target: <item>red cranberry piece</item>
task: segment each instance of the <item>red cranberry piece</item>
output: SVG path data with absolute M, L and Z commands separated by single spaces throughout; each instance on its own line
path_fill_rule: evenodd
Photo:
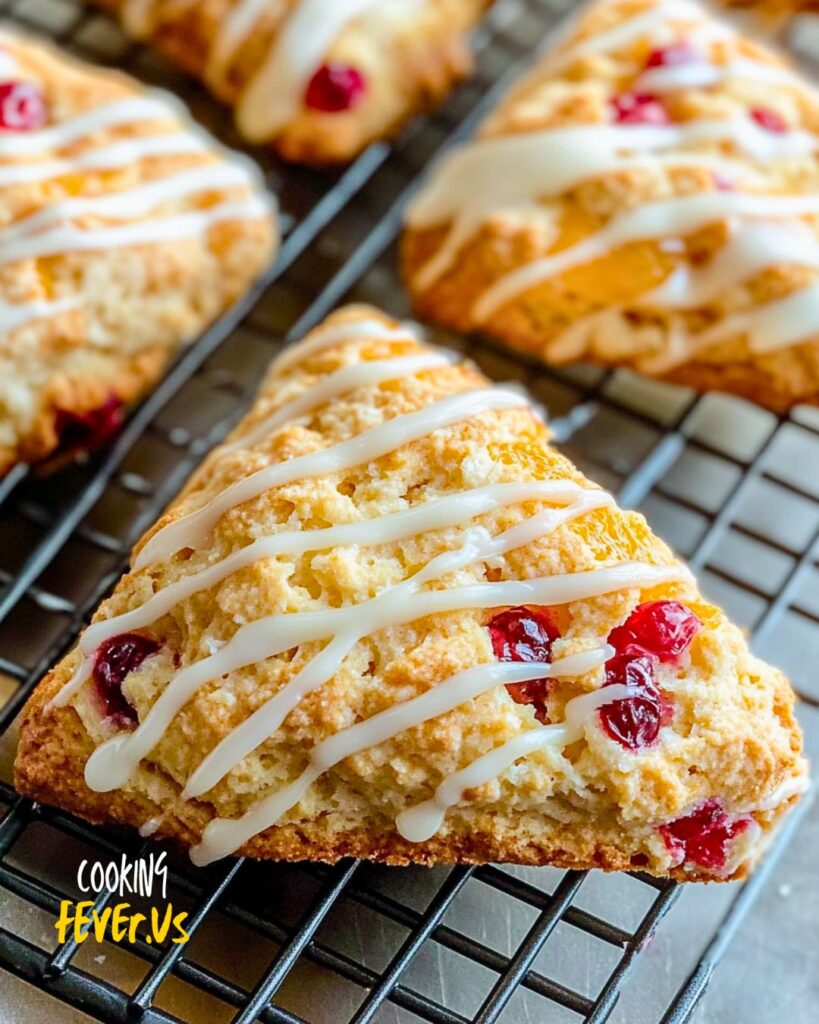
M 652 50 L 647 59 L 645 68 L 671 67 L 694 62 L 699 59 L 699 52 L 687 42 L 682 41 Z
M 104 404 L 94 409 L 81 413 L 65 410 L 57 410 L 55 417 L 55 428 L 60 440 L 61 451 L 90 450 L 98 448 L 108 441 L 120 428 L 124 419 L 124 411 L 122 403 L 117 396 L 111 395 Z
M 358 69 L 342 63 L 330 63 L 322 66 L 313 76 L 308 84 L 305 95 L 305 102 L 308 107 L 324 112 L 335 113 L 351 109 L 363 99 L 366 91 L 366 79 Z
M 637 656 L 619 655 L 607 661 L 605 686 L 620 684 L 639 689 L 639 694 L 602 706 L 599 711 L 600 722 L 605 732 L 624 747 L 632 751 L 645 749 L 656 742 L 662 725 L 667 721 L 671 710 L 656 685 L 653 659 L 645 654 Z
M 646 652 L 656 657 L 662 662 L 673 662 L 687 650 L 702 624 L 696 615 L 684 605 L 676 601 L 663 600 L 641 604 L 634 610 L 624 624 L 611 631 L 608 641 L 621 654 L 629 652 Z
M 751 819 L 747 817 L 731 819 L 718 799 L 710 799 L 689 814 L 659 828 L 668 850 L 678 862 L 692 863 L 707 869 L 718 870 L 724 868 L 727 858 L 727 845 L 749 826 Z
M 499 661 L 532 662 L 550 662 L 553 643 L 560 635 L 546 612 L 532 610 L 522 607 L 514 607 L 495 616 L 488 625 L 494 653 Z M 534 706 L 536 719 L 544 723 L 548 722 L 547 701 L 550 681 L 545 678 L 526 682 L 506 685 L 507 690 L 514 701 L 521 704 L 530 704 Z
M 43 95 L 39 87 L 31 82 L 0 82 L 0 128 L 9 131 L 30 131 L 42 128 L 47 120 Z
M 97 650 L 92 671 L 92 677 L 104 706 L 106 715 L 116 725 L 123 728 L 135 725 L 138 721 L 136 711 L 128 702 L 122 691 L 123 682 L 130 673 L 138 669 L 147 658 L 157 653 L 161 646 L 157 640 L 135 633 L 125 633 L 110 638 L 103 642 Z
M 783 133 L 787 131 L 787 124 L 783 117 L 777 112 L 768 108 L 754 108 L 750 112 L 752 118 L 763 128 L 768 131 L 775 133 Z
M 624 93 L 613 97 L 610 101 L 615 122 L 623 124 L 636 124 L 665 125 L 670 123 L 670 117 L 667 110 L 660 100 L 650 94 L 638 93 Z

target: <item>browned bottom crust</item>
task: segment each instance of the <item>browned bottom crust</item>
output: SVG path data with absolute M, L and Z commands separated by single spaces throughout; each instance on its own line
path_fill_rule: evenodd
M 516 835 L 512 822 L 495 833 L 470 832 L 464 835 L 441 835 L 422 843 L 410 843 L 398 835 L 386 819 L 359 829 L 338 831 L 324 818 L 310 823 L 277 826 L 253 838 L 236 853 L 260 860 L 336 862 L 347 856 L 397 866 L 418 865 L 508 863 L 530 866 L 551 866 L 573 870 L 640 871 L 681 881 L 734 881 L 746 877 L 754 864 L 745 863 L 729 876 L 720 877 L 681 866 L 664 873 L 654 872 L 638 858 L 631 859 L 613 846 L 588 844 L 579 848 L 578 836 L 568 827 L 566 849 L 557 838 L 539 840 Z M 69 706 L 43 716 L 42 708 L 53 693 L 53 686 L 41 685 L 27 706 L 15 765 L 14 784 L 20 794 L 76 814 L 94 824 L 115 823 L 137 828 L 152 819 L 160 819 L 154 838 L 172 840 L 188 848 L 197 843 L 210 815 L 205 805 L 187 802 L 187 823 L 139 793 L 98 793 L 89 789 L 84 782 L 84 765 L 93 748 L 76 712 Z

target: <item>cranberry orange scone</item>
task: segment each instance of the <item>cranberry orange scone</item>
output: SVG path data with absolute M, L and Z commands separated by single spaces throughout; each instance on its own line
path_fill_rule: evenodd
M 40 43 L 3 31 L 0 35 L 0 215 L 4 224 L 0 238 L 0 475 L 18 461 L 38 459 L 58 448 L 71 448 L 101 440 L 119 423 L 123 405 L 139 396 L 154 381 L 175 349 L 205 326 L 246 288 L 270 258 L 275 241 L 274 216 L 254 167 L 225 153 L 190 121 L 176 100 L 144 89 L 120 75 L 89 68 Z
M 126 27 L 136 37 L 152 41 L 192 73 L 203 79 L 215 95 L 234 107 L 239 130 L 249 142 L 272 145 L 287 159 L 316 163 L 348 161 L 371 142 L 389 135 L 408 116 L 437 102 L 470 70 L 472 61 L 467 36 L 490 0 L 212 0 L 208 4 L 189 0 L 95 0 L 99 5 L 119 12 Z
M 463 329 L 478 328 L 525 352 L 556 364 L 579 359 L 627 367 L 700 388 L 733 391 L 776 409 L 819 400 L 819 182 L 817 93 L 771 52 L 714 18 L 691 0 L 602 0 L 587 10 L 574 29 L 491 115 L 477 139 L 444 161 L 410 210 L 404 252 L 406 277 L 421 315 Z
M 693 879 L 738 877 L 752 864 L 778 820 L 805 787 L 807 773 L 786 678 L 749 654 L 741 632 L 700 596 L 692 577 L 636 513 L 623 512 L 549 445 L 546 428 L 521 393 L 498 387 L 372 309 L 342 310 L 274 364 L 253 410 L 136 548 L 132 569 L 102 606 L 77 646 L 38 686 L 23 716 L 15 779 L 20 792 L 100 821 L 119 821 L 183 841 L 199 864 L 239 851 L 255 857 L 329 860 L 352 854 L 394 863 L 487 860 L 648 871 Z

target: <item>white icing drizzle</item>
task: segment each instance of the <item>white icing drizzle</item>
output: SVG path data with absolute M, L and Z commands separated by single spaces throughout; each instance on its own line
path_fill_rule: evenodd
M 401 733 L 439 716 L 499 686 L 539 679 L 582 675 L 600 668 L 611 649 L 600 648 L 550 664 L 491 663 L 479 665 L 453 675 L 419 696 L 396 705 L 332 736 L 313 749 L 306 769 L 293 783 L 264 797 L 239 819 L 215 819 L 206 827 L 200 844 L 191 851 L 192 860 L 198 865 L 204 865 L 234 851 L 255 835 L 272 826 L 301 799 L 318 777 L 347 758 L 395 738 Z M 606 693 L 606 702 L 616 699 L 616 694 Z
M 472 308 L 476 322 L 483 322 L 520 293 L 580 265 L 602 257 L 618 246 L 642 240 L 689 234 L 714 222 L 733 216 L 767 219 L 819 214 L 819 196 L 810 194 L 792 196 L 766 195 L 732 192 L 708 192 L 646 203 L 616 218 L 596 233 L 557 253 L 532 262 L 503 275 L 486 290 Z
M 46 128 L 24 133 L 0 133 L 0 157 L 10 159 L 36 155 L 53 150 L 59 150 L 110 128 L 153 121 L 168 121 L 170 116 L 179 116 L 184 107 L 166 94 L 156 95 L 151 94 L 116 101 L 93 109 Z
M 0 187 L 44 181 L 83 171 L 106 171 L 128 167 L 141 160 L 163 156 L 173 156 L 202 153 L 208 150 L 207 142 L 196 133 L 188 131 L 139 136 L 123 140 L 75 154 L 69 159 L 60 159 L 24 164 L 8 164 L 0 166 Z
M 747 280 L 773 264 L 781 262 L 819 268 L 819 242 L 804 222 L 796 221 L 748 221 L 731 223 L 728 243 L 704 267 L 680 266 L 657 288 L 641 297 L 639 301 L 641 306 L 657 306 L 669 309 L 690 309 L 706 305 L 719 297 L 721 293 Z
M 529 580 L 467 585 L 446 590 L 422 591 L 421 586 L 459 569 L 532 542 L 581 512 L 580 502 L 563 510 L 546 509 L 492 539 L 482 527 L 469 530 L 462 548 L 439 555 L 412 577 L 361 604 L 338 609 L 267 616 L 241 627 L 218 652 L 176 673 L 134 733 L 116 737 L 96 749 L 85 766 L 88 786 L 103 792 L 126 784 L 137 764 L 155 746 L 175 716 L 203 685 L 215 678 L 309 642 L 332 639 L 283 689 L 224 739 L 218 757 L 222 775 L 233 766 L 233 751 L 248 753 L 275 730 L 301 699 L 329 679 L 362 635 L 448 611 L 487 608 L 522 604 L 553 605 L 586 599 L 629 587 L 646 588 L 687 578 L 681 566 L 651 566 L 633 562 L 597 570 Z
M 28 324 L 42 319 L 54 317 L 78 307 L 79 301 L 73 298 L 66 298 L 52 301 L 36 301 L 28 303 L 12 304 L 0 300 L 0 333 L 4 334 Z
M 595 54 L 605 54 L 624 48 L 646 36 L 659 43 L 673 40 L 675 35 L 673 20 L 701 22 L 704 15 L 703 7 L 692 0 L 663 0 L 647 10 L 643 11 L 605 31 L 599 32 L 559 49 L 547 59 L 546 66 L 550 73 L 554 74 L 574 64 L 579 58 Z M 728 38 L 736 34 L 728 25 L 720 22 L 709 23 L 710 38 Z
M 252 141 L 262 142 L 275 136 L 298 110 L 306 84 L 322 62 L 327 51 L 342 30 L 357 17 L 377 5 L 378 0 L 300 0 L 276 35 L 266 60 L 245 88 L 236 108 L 237 123 L 241 132 Z
M 238 0 L 230 10 L 214 40 L 209 56 L 205 76 L 207 81 L 216 85 L 223 83 L 227 72 L 238 50 L 252 32 L 263 13 L 271 17 L 278 17 L 285 9 L 285 0 Z
M 85 657 L 73 677 L 52 701 L 53 706 L 64 706 L 90 675 L 94 651 L 110 637 L 149 626 L 177 604 L 199 592 L 217 585 L 230 575 L 267 558 L 283 554 L 295 556 L 308 552 L 343 546 L 375 546 L 412 538 L 421 534 L 461 524 L 483 514 L 509 506 L 534 501 L 548 501 L 560 505 L 570 505 L 581 499 L 587 511 L 595 501 L 599 507 L 612 507 L 615 501 L 607 492 L 586 490 L 569 481 L 533 481 L 525 483 L 493 484 L 430 500 L 415 508 L 383 516 L 375 524 L 368 520 L 309 531 L 286 531 L 261 538 L 205 569 L 163 588 L 138 607 L 122 614 L 90 625 L 81 638 L 78 648 Z
M 124 220 L 130 220 L 147 215 L 163 204 L 204 193 L 243 187 L 249 183 L 243 166 L 218 162 L 187 169 L 176 174 L 141 184 L 132 188 L 97 196 L 68 198 L 48 205 L 5 226 L 0 241 L 0 260 L 9 261 L 6 254 L 15 240 L 35 235 L 42 241 L 49 240 L 52 231 L 57 231 L 71 220 L 87 216 Z
M 641 359 L 638 365 L 646 373 L 664 373 L 701 351 L 721 342 L 745 336 L 750 352 L 764 353 L 804 341 L 819 332 L 819 280 L 795 290 L 783 298 L 771 301 L 747 311 L 725 316 L 712 326 L 696 334 L 689 334 L 680 324 L 668 351 Z
M 465 791 L 485 784 L 501 774 L 519 759 L 550 747 L 560 749 L 581 738 L 587 721 L 596 710 L 614 701 L 626 699 L 640 691 L 621 684 L 614 684 L 574 698 L 567 703 L 564 722 L 531 729 L 476 759 L 466 767 L 450 775 L 441 782 L 431 799 L 406 810 L 396 820 L 398 831 L 407 841 L 424 842 L 437 833 L 441 827 L 447 810 L 461 802 Z
M 215 524 L 226 512 L 272 489 L 294 481 L 349 469 L 381 457 L 399 446 L 424 437 L 437 430 L 484 412 L 527 406 L 527 399 L 520 394 L 499 388 L 488 388 L 449 396 L 418 411 L 399 416 L 350 439 L 323 450 L 290 459 L 258 471 L 233 484 L 203 507 L 160 529 L 142 549 L 134 563 L 136 569 L 170 558 L 175 552 L 187 547 L 197 548 L 205 544 Z
M 629 308 L 695 309 L 759 273 L 784 264 L 816 268 L 819 245 L 805 219 L 819 214 L 819 198 L 815 193 L 795 196 L 767 195 L 759 190 L 767 183 L 754 166 L 816 157 L 817 136 L 802 130 L 773 132 L 744 116 L 718 121 L 691 121 L 663 126 L 594 124 L 480 139 L 451 155 L 411 206 L 407 224 L 418 231 L 448 225 L 444 240 L 413 280 L 414 288 L 424 291 L 452 268 L 461 249 L 491 216 L 507 213 L 533 217 L 532 225 L 548 225 L 541 243 L 547 249 L 557 239 L 556 212 L 546 204 L 590 178 L 641 166 L 660 169 L 689 165 L 708 170 L 747 192 L 717 190 L 656 201 L 626 212 L 580 242 L 502 274 L 478 297 L 471 312 L 475 325 L 483 324 L 518 295 L 578 266 L 604 257 L 617 247 L 644 240 L 684 237 L 712 223 L 729 223 L 730 241 L 704 268 L 679 267 L 660 288 L 630 300 Z M 810 90 L 790 69 L 736 56 L 721 64 L 710 62 L 706 45 L 733 37 L 734 30 L 710 19 L 699 5 L 686 1 L 656 4 L 610 29 L 558 50 L 543 67 L 555 74 L 584 55 L 620 52 L 640 39 L 656 46 L 684 41 L 703 49 L 697 61 L 650 68 L 640 74 L 631 88 L 651 94 L 749 79 Z M 663 372 L 706 343 L 745 332 L 751 350 L 767 351 L 810 338 L 819 319 L 816 288 L 808 284 L 793 295 L 728 319 L 724 324 L 689 339 L 684 322 L 672 319 L 666 353 L 635 360 L 644 372 Z M 622 352 L 629 333 L 620 309 L 594 312 L 545 345 L 550 358 L 580 358 L 593 338 L 608 329 Z M 745 165 L 730 159 L 731 152 L 747 157 Z M 713 143 L 704 153 L 696 147 Z
M 119 226 L 96 228 L 92 231 L 72 225 L 59 226 L 42 235 L 23 237 L 5 244 L 0 240 L 0 264 L 61 254 L 104 250 L 146 244 L 152 244 L 201 235 L 214 225 L 228 221 L 260 219 L 270 213 L 270 204 L 265 198 L 256 196 L 243 200 L 227 201 L 207 208 Z
M 374 386 L 450 365 L 454 359 L 454 354 L 428 352 L 423 354 L 391 359 L 363 362 L 344 367 L 326 376 L 297 398 L 285 404 L 246 433 L 220 447 L 220 454 L 252 447 L 269 437 L 276 431 L 289 422 L 303 417 L 320 405 L 349 392 L 368 386 Z
M 211 751 L 187 783 L 185 796 L 198 796 L 212 787 L 281 725 L 285 718 L 306 694 L 324 684 L 340 667 L 343 660 L 370 627 L 384 622 L 384 627 L 412 619 L 412 600 L 424 584 L 478 561 L 494 557 L 542 538 L 562 524 L 604 504 L 599 493 L 588 492 L 577 494 L 576 500 L 561 510 L 546 509 L 493 539 L 481 528 L 469 530 L 462 548 L 438 556 L 413 577 L 383 592 L 366 603 L 367 615 L 335 634 L 331 643 L 318 655 L 282 690 L 260 708 Z
M 706 61 L 686 63 L 663 67 L 651 68 L 638 77 L 635 90 L 656 94 L 660 94 L 688 88 L 709 87 L 727 82 L 741 80 L 787 86 L 801 90 L 806 88 L 804 83 L 789 69 L 750 60 L 739 59 L 717 66 Z
M 372 340 L 377 341 L 420 340 L 411 325 L 401 325 L 395 327 L 380 321 L 367 319 L 363 321 L 351 321 L 319 328 L 305 340 L 284 350 L 275 360 L 271 369 L 274 373 L 279 373 L 327 349 L 351 340 Z
M 71 196 L 47 205 L 5 225 L 0 240 L 0 265 L 29 259 L 169 241 L 201 234 L 216 224 L 229 220 L 266 218 L 271 213 L 271 200 L 257 192 L 261 181 L 258 169 L 245 159 L 228 153 L 223 160 L 198 164 L 156 180 L 148 180 L 117 192 Z M 68 175 L 130 167 L 151 158 L 221 151 L 189 118 L 184 107 L 172 96 L 156 92 L 119 100 L 88 110 L 45 128 L 29 132 L 0 133 L 0 188 L 46 181 Z M 101 133 L 158 121 L 157 130 L 127 138 L 108 139 L 95 146 Z M 221 201 L 201 209 L 185 209 L 184 200 L 206 197 L 208 193 L 221 193 Z M 142 219 L 166 204 L 180 204 L 183 208 L 161 219 Z M 14 34 L 0 33 L 0 39 L 11 49 L 20 44 Z M 37 305 L 27 308 L 33 317 L 38 315 Z M 233 189 L 249 195 L 232 196 Z M 80 150 L 65 155 L 70 146 Z
M 591 178 L 625 168 L 646 165 L 659 158 L 671 165 L 685 165 L 687 156 L 696 164 L 719 172 L 727 162 L 717 154 L 681 154 L 660 152 L 707 142 L 730 142 L 739 152 L 764 163 L 812 153 L 818 145 L 815 136 L 802 130 L 780 135 L 764 130 L 750 118 L 732 120 L 694 121 L 669 126 L 615 125 L 587 125 L 480 140 L 454 151 L 413 202 L 406 218 L 411 228 L 422 230 L 451 222 L 448 234 L 436 253 L 418 272 L 413 285 L 426 290 L 451 268 L 459 251 L 491 213 L 499 211 L 521 212 L 537 210 L 539 202 L 559 195 Z

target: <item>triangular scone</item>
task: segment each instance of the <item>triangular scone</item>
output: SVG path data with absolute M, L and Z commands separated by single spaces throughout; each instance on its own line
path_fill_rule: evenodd
M 259 172 L 249 161 L 227 152 L 190 120 L 180 102 L 121 75 L 91 67 L 30 38 L 0 31 L 0 223 L 0 476 L 16 463 L 101 443 L 121 422 L 123 405 L 142 395 L 155 381 L 174 352 L 215 319 L 271 261 L 277 238 L 275 213 Z
M 350 160 L 370 143 L 391 134 L 408 116 L 437 104 L 473 67 L 468 37 L 490 0 L 218 0 L 206 3 L 174 0 L 96 0 L 98 5 L 119 13 L 126 28 L 137 38 L 150 40 L 187 70 L 202 79 L 217 97 L 233 106 L 238 129 L 249 142 L 271 145 L 287 159 L 312 163 L 332 163 Z
M 772 52 L 739 34 L 691 0 L 603 0 L 594 4 L 487 120 L 478 138 L 443 161 L 409 211 L 403 266 L 418 311 L 425 317 L 462 329 L 479 329 L 551 364 L 582 360 L 627 367 L 701 389 L 729 390 L 779 410 L 819 400 L 819 160 L 817 152 L 819 101 L 816 91 Z
M 395 863 L 502 861 L 616 869 L 638 868 L 679 878 L 734 878 L 745 872 L 807 780 L 791 689 L 782 674 L 751 656 L 740 631 L 699 595 L 689 574 L 637 513 L 624 512 L 548 444 L 548 430 L 520 392 L 490 386 L 477 370 L 421 343 L 408 330 L 367 307 L 343 309 L 275 363 L 249 416 L 196 474 L 175 504 L 137 546 L 132 569 L 101 607 L 79 644 L 38 686 L 24 713 L 15 775 L 20 792 L 99 821 L 123 822 L 188 843 L 198 864 L 239 850 L 254 857 L 327 860 L 353 855 Z

